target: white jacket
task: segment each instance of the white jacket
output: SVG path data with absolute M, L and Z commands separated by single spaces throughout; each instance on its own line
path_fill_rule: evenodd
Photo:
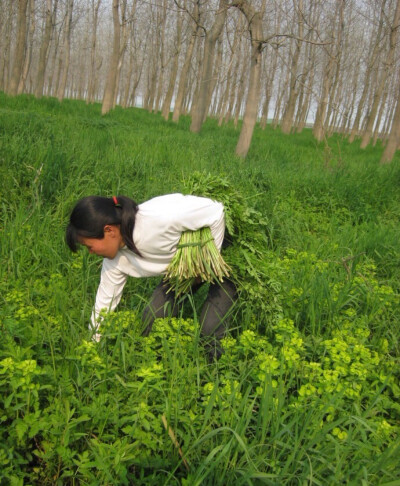
M 207 198 L 180 194 L 171 194 L 157 197 L 143 203 L 138 206 L 133 234 L 133 240 L 141 256 L 139 256 L 124 246 L 113 259 L 104 258 L 101 273 L 101 277 L 91 321 L 92 329 L 97 330 L 97 316 L 102 309 L 113 311 L 120 301 L 127 277 L 146 277 L 162 275 L 175 254 L 182 232 L 189 230 L 195 231 L 203 227 L 210 227 L 217 249 L 221 248 L 225 230 L 224 211 L 223 204 Z

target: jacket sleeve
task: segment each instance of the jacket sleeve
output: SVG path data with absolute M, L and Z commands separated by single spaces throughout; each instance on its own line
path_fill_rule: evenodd
M 97 331 L 99 324 L 98 320 L 99 314 L 102 310 L 113 311 L 120 302 L 123 290 L 127 279 L 127 275 L 120 271 L 111 260 L 104 258 L 101 273 L 100 283 L 97 291 L 95 305 L 91 317 L 91 327 L 93 331 Z

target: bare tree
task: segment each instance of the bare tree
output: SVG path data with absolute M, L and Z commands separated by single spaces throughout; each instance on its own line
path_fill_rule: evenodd
M 366 125 L 362 138 L 360 147 L 364 148 L 368 145 L 372 135 L 378 109 L 387 81 L 394 67 L 396 44 L 397 44 L 398 34 L 400 23 L 400 0 L 397 0 L 395 9 L 393 22 L 390 26 L 389 45 L 388 51 L 379 83 L 374 93 L 372 105 L 367 118 Z
M 74 0 L 68 0 L 66 4 L 66 9 L 64 27 L 64 35 L 63 39 L 64 43 L 63 50 L 62 71 L 60 68 L 60 80 L 57 92 L 57 97 L 60 102 L 64 98 L 67 85 L 67 80 L 70 62 L 70 55 L 71 33 L 72 19 Z
M 318 141 L 320 141 L 324 138 L 326 129 L 326 118 L 328 105 L 333 84 L 337 76 L 337 72 L 336 67 L 341 55 L 341 47 L 344 24 L 344 16 L 345 0 L 337 0 L 335 13 L 332 22 L 332 40 L 331 47 L 326 50 L 327 62 L 324 69 L 323 76 L 321 93 L 315 118 L 313 130 L 313 134 Z
M 92 0 L 91 2 L 90 13 L 91 23 L 90 27 L 91 31 L 90 42 L 90 60 L 89 73 L 88 88 L 87 103 L 93 103 L 95 98 L 97 72 L 96 63 L 97 36 L 98 25 L 99 21 L 99 9 L 101 4 L 101 0 Z
M 17 41 L 15 49 L 14 60 L 8 91 L 9 95 L 16 95 L 17 93 L 24 63 L 27 34 L 27 14 L 28 0 L 19 0 L 18 9 L 17 32 Z
M 236 148 L 236 154 L 241 157 L 246 157 L 249 149 L 253 134 L 255 124 L 257 120 L 260 91 L 261 57 L 263 42 L 262 15 L 261 11 L 256 11 L 250 3 L 246 0 L 238 0 L 232 3 L 243 13 L 247 20 L 251 43 L 250 70 L 248 92 L 242 126 L 238 142 Z M 261 10 L 264 11 L 265 1 Z
M 41 97 L 43 94 L 44 84 L 46 65 L 47 64 L 49 51 L 53 28 L 54 28 L 56 14 L 58 2 L 58 0 L 55 0 L 53 8 L 52 0 L 46 0 L 45 9 L 45 26 L 40 49 L 38 67 L 36 80 L 35 95 L 37 97 Z
M 370 44 L 370 49 L 366 52 L 369 57 L 368 60 L 363 83 L 363 88 L 361 96 L 358 101 L 356 114 L 349 138 L 349 143 L 353 142 L 356 136 L 358 135 L 360 122 L 369 90 L 370 90 L 370 84 L 372 77 L 372 72 L 376 65 L 377 60 L 382 50 L 382 32 L 384 24 L 385 12 L 385 5 L 387 0 L 383 0 L 380 9 L 380 17 L 378 23 L 378 27 L 375 32 L 372 32 Z
M 215 52 L 215 48 L 217 41 L 221 34 L 224 24 L 227 12 L 227 0 L 219 0 L 219 4 L 214 23 L 210 30 L 206 31 L 205 38 L 204 55 L 202 65 L 201 81 L 199 91 L 197 98 L 196 106 L 192 113 L 192 122 L 190 128 L 191 132 L 199 132 L 207 112 L 210 86 L 212 79 L 213 64 Z
M 380 163 L 385 164 L 391 162 L 394 156 L 394 155 L 400 144 L 400 98 L 398 98 L 393 118 L 391 130 L 388 139 L 386 146 L 381 158 Z
M 297 32 L 298 38 L 293 40 L 294 46 L 294 51 L 292 55 L 290 73 L 290 78 L 289 95 L 281 125 L 281 129 L 283 133 L 290 133 L 292 127 L 296 104 L 299 92 L 298 73 L 298 67 L 301 48 L 303 44 L 301 40 L 304 34 L 304 23 L 303 0 L 293 0 L 293 5 L 297 15 L 294 21 L 297 25 Z
M 102 113 L 103 115 L 109 112 L 114 106 L 115 93 L 117 86 L 117 75 L 120 51 L 120 42 L 121 34 L 119 12 L 120 3 L 119 0 L 113 0 L 112 10 L 113 16 L 114 37 L 113 38 L 113 49 L 109 65 L 106 86 L 105 88 L 102 106 Z
M 175 47 L 173 55 L 171 68 L 168 86 L 166 94 L 164 100 L 162 108 L 162 115 L 165 120 L 169 120 L 170 108 L 172 99 L 175 88 L 176 80 L 178 71 L 179 57 L 180 52 L 181 48 L 182 24 L 183 20 L 182 15 L 183 17 L 182 11 L 178 11 L 176 19 L 176 36 Z
M 28 25 L 30 26 L 26 46 L 26 51 L 24 64 L 21 75 L 20 80 L 18 87 L 17 93 L 20 94 L 26 91 L 26 85 L 27 79 L 31 64 L 34 40 L 34 35 L 36 27 L 35 12 L 35 0 L 29 0 L 28 8 L 29 12 Z
M 218 125 L 221 126 L 224 121 L 226 122 L 231 117 L 235 95 L 234 84 L 236 81 L 237 75 L 239 70 L 240 56 L 238 52 L 240 39 L 243 27 L 243 18 L 240 16 L 237 24 L 234 29 L 234 36 L 231 47 L 231 56 L 228 62 L 228 69 L 226 75 L 226 80 L 225 89 L 222 96 L 220 98 L 220 104 L 217 111 L 219 115 Z M 234 56 L 236 56 L 236 61 L 234 64 Z
M 199 23 L 200 19 L 199 0 L 196 0 L 193 11 L 191 14 L 192 26 L 189 42 L 186 52 L 184 62 L 181 70 L 180 75 L 177 93 L 174 105 L 174 109 L 172 119 L 175 123 L 178 121 L 180 116 L 185 93 L 186 91 L 188 76 L 194 48 L 197 37 L 200 27 Z

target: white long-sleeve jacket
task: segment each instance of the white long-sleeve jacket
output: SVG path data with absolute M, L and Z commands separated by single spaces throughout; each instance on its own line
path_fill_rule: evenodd
M 113 259 L 104 258 L 101 273 L 101 278 L 91 319 L 91 325 L 95 331 L 98 325 L 97 320 L 98 315 L 101 310 L 113 311 L 120 301 L 127 277 L 146 277 L 162 275 L 175 254 L 182 232 L 188 230 L 194 231 L 204 227 L 210 227 L 217 249 L 221 248 L 225 230 L 224 209 L 222 203 L 207 198 L 180 194 L 171 194 L 157 197 L 143 203 L 138 206 L 133 234 L 133 240 L 141 256 L 139 256 L 124 246 Z

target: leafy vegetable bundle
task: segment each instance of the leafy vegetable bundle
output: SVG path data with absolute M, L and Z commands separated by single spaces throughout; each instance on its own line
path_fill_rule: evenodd
M 223 203 L 225 210 L 226 233 L 225 238 L 231 244 L 223 250 L 223 260 L 213 242 L 206 239 L 212 239 L 210 230 L 204 228 L 198 232 L 183 232 L 178 250 L 167 271 L 166 279 L 178 294 L 188 290 L 198 276 L 205 281 L 217 281 L 229 275 L 229 279 L 235 283 L 243 308 L 250 311 L 259 322 L 266 322 L 265 317 L 277 316 L 281 315 L 280 290 L 280 282 L 275 279 L 276 272 L 274 255 L 270 247 L 270 229 L 266 217 L 250 205 L 247 200 L 226 177 L 202 172 L 194 172 L 184 182 L 184 192 L 213 199 Z M 210 263 L 206 264 L 206 271 L 202 276 L 201 269 L 202 261 L 209 262 L 202 252 L 209 252 L 213 246 L 211 261 L 216 265 L 212 268 Z M 203 233 L 203 247 L 202 245 L 200 233 Z
M 173 259 L 168 267 L 164 279 L 170 284 L 170 290 L 174 290 L 177 296 L 188 291 L 198 278 L 205 282 L 223 281 L 223 278 L 229 276 L 229 267 L 225 262 L 216 246 L 209 227 L 205 227 L 195 231 L 187 231 L 182 233 L 178 248 Z

